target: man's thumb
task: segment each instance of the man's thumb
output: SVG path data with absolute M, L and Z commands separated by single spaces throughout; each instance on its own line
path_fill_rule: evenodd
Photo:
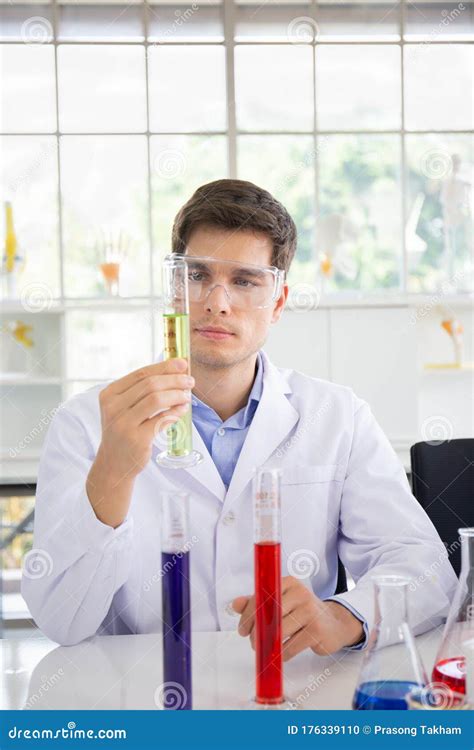
M 236 613 L 240 613 L 239 614 L 243 612 L 248 602 L 250 597 L 248 596 L 242 596 L 235 598 L 232 602 L 232 607 Z

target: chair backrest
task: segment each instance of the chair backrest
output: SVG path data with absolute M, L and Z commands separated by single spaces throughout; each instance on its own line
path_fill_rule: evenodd
M 450 560 L 455 572 L 459 577 L 461 562 L 458 528 L 464 527 L 474 527 L 474 438 L 445 441 L 441 443 L 433 442 L 419 442 L 411 447 L 412 486 L 413 493 L 430 518 L 447 548 Z

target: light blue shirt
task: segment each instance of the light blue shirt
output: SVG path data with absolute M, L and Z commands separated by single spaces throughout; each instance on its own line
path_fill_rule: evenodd
M 204 442 L 208 451 L 212 458 L 227 489 L 229 485 L 249 428 L 261 397 L 263 390 L 263 361 L 259 352 L 257 358 L 257 371 L 247 404 L 229 418 L 223 421 L 215 411 L 193 394 L 192 399 L 192 419 Z

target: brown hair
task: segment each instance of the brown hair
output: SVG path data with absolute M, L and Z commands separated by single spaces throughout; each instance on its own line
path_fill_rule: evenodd
M 287 272 L 296 250 L 297 234 L 295 223 L 284 206 L 267 191 L 250 182 L 236 179 L 221 179 L 206 184 L 198 188 L 187 202 L 181 208 L 175 218 L 172 231 L 172 250 L 176 253 L 184 253 L 191 234 L 198 226 L 213 226 L 231 230 L 252 230 L 260 232 L 268 236 L 272 243 L 272 265 Z

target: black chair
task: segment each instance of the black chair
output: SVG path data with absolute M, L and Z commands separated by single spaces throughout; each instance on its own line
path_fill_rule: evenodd
M 456 439 L 438 444 L 433 442 L 419 442 L 411 447 L 412 486 L 413 493 L 433 523 L 447 548 L 450 561 L 457 575 L 460 573 L 461 563 L 458 529 L 462 527 L 474 527 L 474 439 Z

